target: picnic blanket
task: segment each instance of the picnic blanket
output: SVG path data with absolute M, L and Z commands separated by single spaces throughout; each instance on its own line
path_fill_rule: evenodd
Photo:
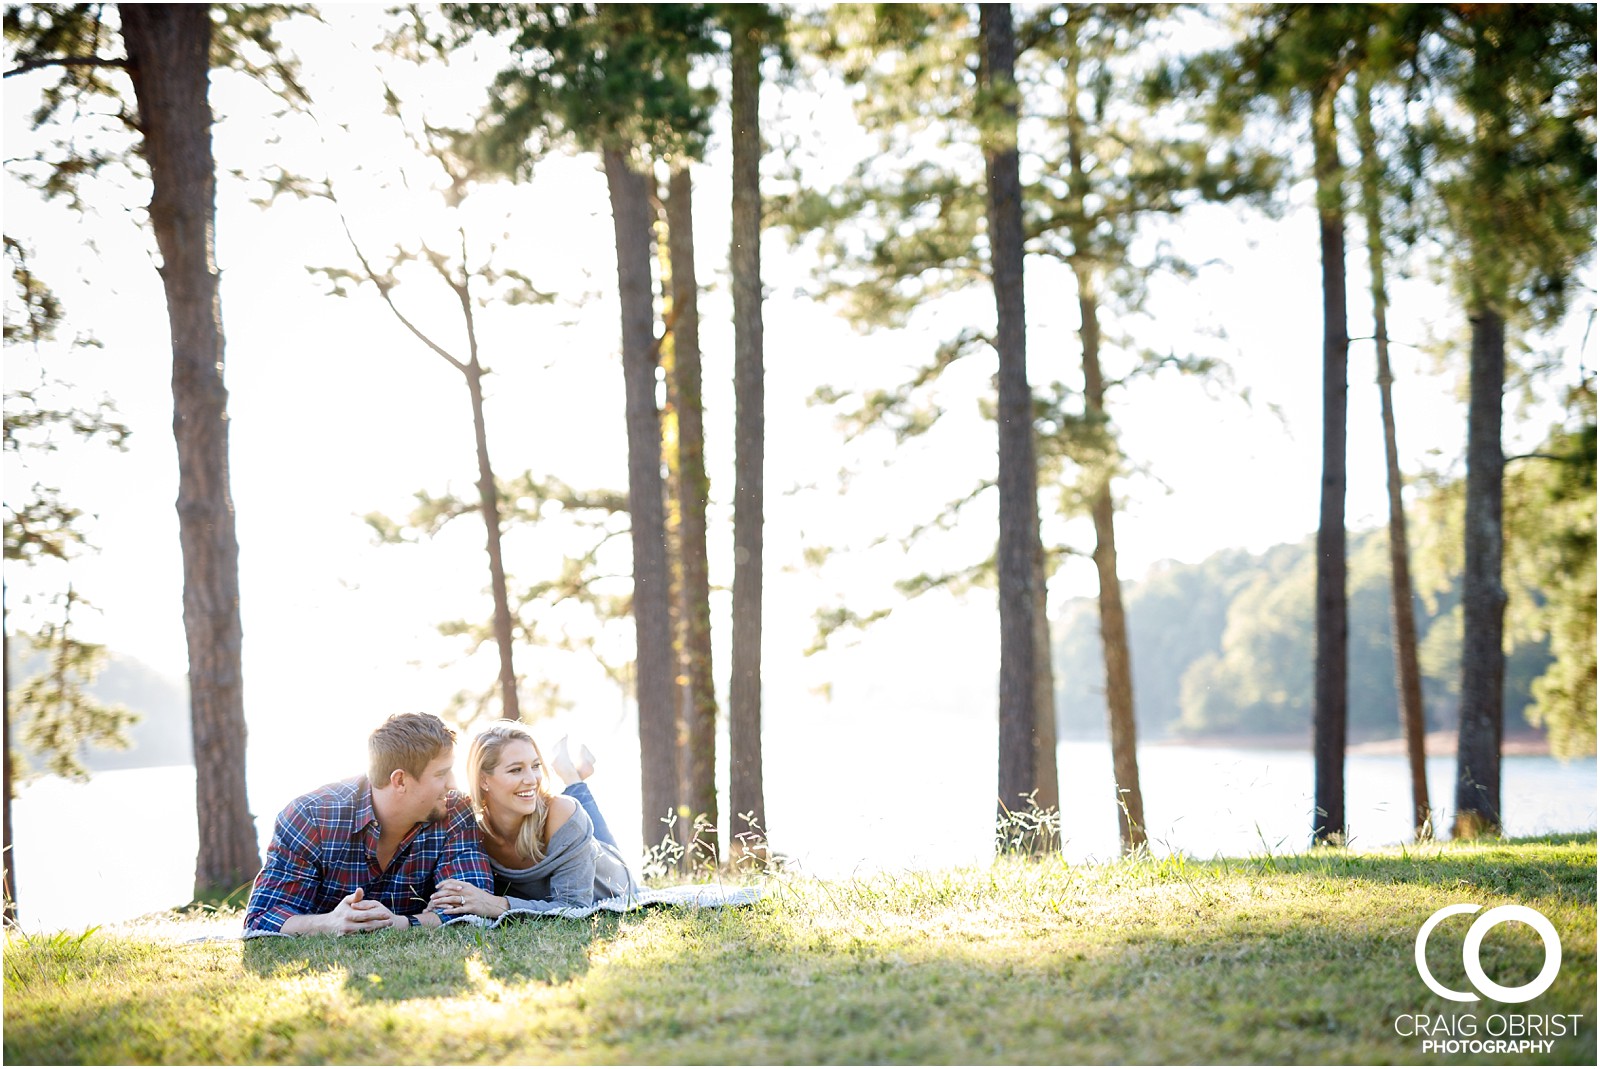
M 467 924 L 491 929 L 506 920 L 522 917 L 550 917 L 568 919 L 582 919 L 600 911 L 623 913 L 654 906 L 682 908 L 720 908 L 746 906 L 754 903 L 764 896 L 765 888 L 758 886 L 733 887 L 710 884 L 692 884 L 645 890 L 598 900 L 588 907 L 566 906 L 551 906 L 539 909 L 512 909 L 493 919 L 471 916 L 460 916 L 445 920 L 445 925 Z M 243 932 L 243 938 L 282 937 L 282 933 L 252 930 Z M 202 937 L 188 942 L 205 942 L 217 937 Z
M 569 919 L 582 919 L 600 911 L 625 913 L 651 906 L 663 906 L 681 908 L 720 908 L 746 906 L 758 901 L 766 892 L 761 886 L 732 887 L 708 884 L 692 884 L 644 890 L 599 900 L 587 907 L 565 906 L 552 906 L 536 909 L 514 908 L 491 920 L 475 916 L 461 916 L 446 920 L 445 925 L 465 923 L 487 928 L 495 927 L 504 921 L 520 917 L 551 917 Z

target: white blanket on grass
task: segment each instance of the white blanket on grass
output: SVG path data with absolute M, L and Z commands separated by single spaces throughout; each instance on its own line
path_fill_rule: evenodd
M 766 893 L 761 886 L 730 887 L 706 884 L 695 884 L 643 890 L 596 901 L 588 907 L 566 906 L 550 906 L 536 909 L 514 908 L 493 919 L 471 916 L 461 916 L 445 921 L 447 925 L 466 923 L 484 927 L 494 927 L 507 920 L 522 917 L 551 917 L 569 919 L 582 919 L 600 911 L 625 913 L 651 906 L 666 906 L 682 908 L 717 908 L 747 906 L 757 901 Z
M 641 890 L 635 893 L 598 900 L 588 907 L 566 906 L 551 906 L 539 909 L 520 908 L 508 910 L 498 918 L 490 919 L 474 916 L 459 916 L 445 921 L 445 925 L 466 924 L 486 928 L 496 927 L 504 920 L 520 917 L 549 917 L 580 920 L 602 910 L 617 913 L 629 912 L 651 906 L 666 906 L 682 908 L 719 908 L 751 905 L 765 895 L 765 888 L 758 886 L 731 887 L 708 884 L 692 884 L 661 888 Z M 280 932 L 250 930 L 243 933 L 245 939 L 267 936 L 283 936 Z M 204 936 L 187 942 L 206 942 L 228 937 Z

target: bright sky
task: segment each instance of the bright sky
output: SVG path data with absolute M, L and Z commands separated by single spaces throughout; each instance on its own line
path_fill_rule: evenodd
M 403 516 L 416 490 L 471 492 L 476 469 L 463 380 L 399 327 L 369 290 L 347 300 L 331 297 L 306 266 L 353 264 L 327 204 L 283 202 L 265 213 L 248 201 L 261 187 L 224 176 L 218 184 L 218 227 L 245 634 L 245 673 L 253 755 L 289 758 L 308 734 L 327 738 L 328 775 L 341 774 L 373 721 L 394 708 L 435 707 L 461 685 L 487 686 L 494 664 L 440 670 L 461 648 L 433 630 L 441 619 L 488 617 L 481 523 L 466 517 L 431 544 L 378 548 L 361 517 L 372 510 Z M 994 429 L 976 414 L 993 368 L 992 356 L 971 357 L 941 387 L 953 413 L 937 433 L 898 450 L 879 436 L 844 445 L 829 414 L 805 403 L 818 385 L 889 387 L 961 326 L 992 324 L 993 297 L 978 291 L 918 316 L 909 330 L 862 336 L 804 294 L 815 259 L 770 233 L 764 243 L 768 440 L 766 669 L 769 693 L 914 665 L 930 630 L 969 629 L 968 645 L 997 661 L 991 595 L 976 593 L 964 608 L 932 601 L 859 649 L 803 660 L 815 610 L 849 588 L 859 609 L 878 607 L 888 582 L 926 568 L 960 566 L 990 551 L 995 535 L 991 498 L 937 549 L 866 551 L 877 536 L 903 534 L 994 469 Z M 1191 256 L 1224 262 L 1192 284 L 1157 283 L 1152 343 L 1181 347 L 1197 331 L 1226 327 L 1220 348 L 1252 402 L 1176 378 L 1156 378 L 1126 393 L 1115 414 L 1127 453 L 1151 475 L 1127 482 L 1119 532 L 1123 577 L 1136 580 L 1159 559 L 1197 560 L 1221 548 L 1296 541 L 1316 529 L 1320 452 L 1320 303 L 1315 226 L 1304 185 L 1281 221 L 1221 209 L 1197 214 L 1178 236 Z M 89 514 L 97 553 L 73 563 L 71 579 L 102 611 L 83 631 L 180 678 L 185 669 L 167 330 L 162 295 L 134 183 L 101 187 L 85 220 L 21 187 L 7 167 L 6 230 L 33 242 L 35 268 L 67 305 L 68 329 L 93 332 L 104 349 L 43 353 L 50 375 L 75 383 L 80 400 L 108 394 L 136 433 L 127 455 L 71 442 L 24 474 L 6 457 L 7 490 L 43 477 Z M 554 308 L 487 307 L 479 324 L 488 366 L 490 448 L 499 474 L 554 474 L 573 486 L 625 487 L 625 447 L 611 222 L 604 183 L 592 157 L 552 157 L 530 185 L 488 188 L 473 196 L 472 242 L 564 298 Z M 218 168 L 254 176 L 273 161 L 334 178 L 350 197 L 352 222 L 371 255 L 440 230 L 421 166 L 405 168 L 414 193 L 394 186 L 407 151 L 382 111 L 370 48 L 381 7 L 331 6 L 329 27 L 294 39 L 315 59 L 306 67 L 330 149 L 297 124 L 274 136 L 261 90 L 223 73 L 214 80 Z M 726 267 L 729 171 L 725 117 L 695 178 L 712 497 L 713 583 L 731 580 L 731 329 Z M 1432 374 L 1430 359 L 1402 345 L 1394 352 L 1404 469 L 1458 469 L 1465 425 L 1454 374 Z M 1371 346 L 1351 348 L 1349 524 L 1381 524 L 1386 507 Z M 1030 377 L 1077 381 L 1076 306 L 1063 275 L 1029 261 Z M 876 144 L 858 131 L 840 94 L 767 89 L 766 101 L 842 171 Z M 1424 280 L 1395 286 L 1394 337 L 1417 343 L 1459 329 L 1435 287 Z M 427 81 L 428 116 L 449 121 L 475 110 L 491 67 L 463 61 Z M 448 347 L 462 344 L 449 295 L 408 280 L 396 298 Z M 622 701 L 589 665 L 527 658 L 519 670 L 563 674 L 570 695 L 618 709 Z M 25 125 L 42 77 L 5 83 L 7 158 L 23 157 L 34 140 Z M 556 568 L 557 547 L 524 532 L 511 536 L 509 568 L 527 583 Z M 1052 585 L 1052 604 L 1094 593 L 1092 565 L 1068 561 Z M 1351 335 L 1367 335 L 1363 257 L 1351 246 Z M 1558 337 L 1573 381 L 1591 294 Z M 853 547 L 820 577 L 803 567 L 802 549 L 818 542 Z M 18 626 L 47 577 L 7 573 Z M 7 389 L 33 382 L 38 361 L 8 349 Z M 1536 441 L 1549 421 L 1545 414 L 1517 426 L 1511 440 Z M 1086 520 L 1062 529 L 1084 551 L 1092 544 Z M 841 465 L 859 469 L 846 496 L 837 494 Z M 715 626 L 726 636 L 726 590 L 717 595 Z M 420 101 L 414 83 L 395 75 L 402 99 Z M 992 678 L 964 681 L 964 689 L 987 695 Z M 726 687 L 725 648 L 716 673 Z

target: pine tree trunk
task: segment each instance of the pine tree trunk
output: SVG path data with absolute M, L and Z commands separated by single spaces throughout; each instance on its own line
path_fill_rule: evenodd
M 1094 555 L 1099 576 L 1099 612 L 1106 673 L 1106 696 L 1113 763 L 1120 845 L 1124 854 L 1132 853 L 1146 843 L 1145 821 L 1137 758 L 1137 735 L 1129 642 L 1119 578 L 1116 573 L 1114 507 L 1109 483 L 1103 483 L 1096 491 L 1092 507 L 1097 539 Z
M 631 166 L 623 149 L 608 146 L 603 153 L 613 215 L 618 268 L 629 468 L 629 505 L 634 566 L 633 611 L 636 625 L 637 659 L 636 681 L 641 762 L 642 841 L 647 849 L 661 842 L 676 808 L 674 682 L 659 413 L 655 393 L 654 318 L 650 263 L 652 232 L 647 178 Z
M 1034 624 L 1035 638 L 1034 709 L 1035 713 L 1034 736 L 1035 767 L 1034 772 L 1034 801 L 1039 810 L 1056 814 L 1059 820 L 1060 801 L 1057 753 L 1057 724 L 1052 656 L 1053 645 L 1048 610 L 1046 557 L 1040 532 L 1036 529 L 1033 548 Z M 1040 846 L 1041 852 L 1053 852 L 1061 847 L 1059 823 L 1042 837 Z
M 1130 651 L 1125 613 L 1118 573 L 1113 499 L 1108 476 L 1095 489 L 1091 508 L 1096 537 L 1095 560 L 1099 583 L 1098 605 L 1105 672 L 1108 722 L 1113 758 L 1114 785 L 1120 843 L 1123 854 L 1132 853 L 1147 841 L 1137 758 L 1137 737 Z M 1092 278 L 1082 271 L 1079 278 L 1087 414 L 1091 420 L 1104 419 L 1104 381 L 1099 359 L 1099 333 L 1097 301 Z
M 1003 821 L 1035 791 L 1035 711 L 1034 550 L 1038 528 L 1032 397 L 1026 367 L 1021 190 L 1016 136 L 1017 114 L 1014 77 L 1015 47 L 1010 7 L 1006 4 L 984 4 L 980 6 L 981 67 L 979 92 L 988 97 L 990 112 L 983 118 L 992 278 L 997 310 L 999 547 L 998 566 L 1001 661 L 999 691 L 998 819 Z M 1012 848 L 1033 849 L 1032 842 L 1012 844 Z
M 1408 534 L 1402 494 L 1403 480 L 1399 464 L 1395 413 L 1392 394 L 1393 379 L 1388 352 L 1386 274 L 1376 137 L 1371 118 L 1370 76 L 1363 70 L 1357 73 L 1357 129 L 1362 161 L 1362 200 L 1367 233 L 1380 407 L 1384 434 L 1389 514 L 1389 546 L 1391 569 L 1391 598 L 1397 690 L 1400 702 L 1400 717 L 1412 783 L 1414 835 L 1419 841 L 1431 837 L 1431 808 L 1426 777 L 1425 730 L 1412 581 L 1410 575 Z
M 718 821 L 715 769 L 717 710 L 712 655 L 706 515 L 710 485 L 705 467 L 697 273 L 695 268 L 691 175 L 686 167 L 672 171 L 667 207 L 673 314 L 674 383 L 678 407 L 677 440 L 682 587 L 679 609 L 679 634 L 685 680 L 682 796 L 692 819 L 704 816 L 712 829 Z M 687 860 L 717 862 L 720 858 L 714 829 L 691 844 Z
M 657 346 L 659 376 L 664 386 L 665 400 L 660 412 L 661 442 L 664 473 L 664 530 L 668 563 L 670 628 L 673 642 L 673 666 L 674 750 L 676 778 L 675 822 L 672 827 L 672 838 L 686 852 L 679 856 L 679 869 L 687 869 L 690 822 L 685 819 L 688 750 L 687 741 L 690 696 L 687 674 L 687 655 L 684 648 L 684 563 L 679 435 L 679 378 L 675 352 L 677 341 L 677 309 L 674 303 L 669 212 L 664 194 L 660 200 L 651 199 L 660 229 L 654 236 L 664 315 L 664 329 Z
M 730 859 L 749 853 L 765 857 L 767 828 L 764 806 L 761 667 L 762 649 L 764 510 L 764 333 L 760 255 L 761 205 L 759 169 L 762 152 L 759 113 L 762 42 L 753 30 L 736 17 L 733 21 L 731 109 L 733 167 L 730 266 L 734 312 L 735 454 L 733 619 L 730 701 Z
M 1335 125 L 1336 81 L 1318 85 L 1312 100 L 1312 135 L 1320 234 L 1324 316 L 1323 369 L 1323 463 L 1316 580 L 1313 751 L 1315 769 L 1313 842 L 1342 842 L 1346 831 L 1344 769 L 1348 715 L 1348 616 L 1346 586 L 1346 534 L 1345 529 L 1347 370 L 1348 343 L 1342 178 Z
M 513 658 L 513 626 L 502 554 L 502 537 L 497 488 L 488 450 L 482 388 L 482 368 L 478 360 L 475 340 L 472 354 L 466 368 L 466 380 L 470 394 L 479 477 L 477 483 L 480 499 L 480 511 L 486 527 L 486 551 L 489 558 L 494 616 L 494 632 L 500 659 L 499 679 L 503 718 L 521 720 L 517 680 Z M 470 321 L 471 312 L 463 292 L 463 303 Z
M 128 4 L 118 5 L 153 191 L 148 213 L 160 253 L 173 349 L 174 428 L 179 470 L 178 509 L 184 572 L 184 619 L 188 648 L 199 836 L 196 894 L 233 890 L 251 881 L 259 868 L 257 837 L 247 800 L 237 541 L 229 484 L 227 394 L 223 377 L 224 340 L 214 253 L 215 197 L 208 82 L 211 34 L 209 5 Z
M 1502 441 L 1505 368 L 1505 297 L 1512 283 L 1498 262 L 1496 222 L 1482 219 L 1469 237 L 1472 293 L 1468 305 L 1471 339 L 1462 597 L 1463 631 L 1454 838 L 1499 835 L 1502 825 L 1500 762 L 1503 730 L 1505 656 L 1503 629 L 1507 596 L 1502 582 L 1504 461 Z M 1495 91 L 1477 98 L 1476 128 L 1470 168 L 1479 185 L 1478 195 L 1494 204 L 1513 180 L 1512 129 L 1508 95 L 1515 67 L 1510 53 L 1519 45 L 1495 19 L 1485 18 L 1473 24 L 1473 83 Z
M 1502 400 L 1505 370 L 1505 325 L 1501 315 L 1481 306 L 1470 318 L 1472 333 L 1464 538 L 1462 675 L 1455 802 L 1454 837 L 1461 838 L 1499 834 L 1501 827 L 1500 760 L 1503 728 L 1504 678 L 1503 626 L 1506 595 L 1502 584 L 1503 506 Z
M 1122 853 L 1130 853 L 1147 841 L 1137 760 L 1137 738 L 1130 649 L 1117 564 L 1113 499 L 1109 475 L 1094 489 L 1091 512 L 1096 534 L 1095 560 L 1099 584 L 1098 604 L 1105 673 L 1107 713 L 1113 760 L 1114 796 Z M 1065 71 L 1069 169 L 1068 184 L 1074 205 L 1086 218 L 1072 227 L 1075 261 L 1073 268 L 1079 296 L 1086 415 L 1093 424 L 1105 422 L 1105 387 L 1101 364 L 1097 279 L 1091 262 L 1093 234 L 1086 215 L 1090 181 L 1082 156 L 1086 134 L 1079 102 L 1079 10 L 1068 10 L 1066 31 L 1070 42 Z

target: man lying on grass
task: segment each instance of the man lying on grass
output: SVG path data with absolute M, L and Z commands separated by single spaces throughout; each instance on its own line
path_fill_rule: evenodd
M 252 887 L 244 925 L 246 935 L 345 934 L 389 928 L 436 927 L 443 923 L 443 909 L 428 907 L 437 885 L 449 879 L 489 892 L 493 881 L 468 802 L 453 790 L 454 734 L 437 716 L 421 713 L 394 714 L 369 737 L 369 774 L 329 785 L 295 799 L 279 814 L 265 864 Z

